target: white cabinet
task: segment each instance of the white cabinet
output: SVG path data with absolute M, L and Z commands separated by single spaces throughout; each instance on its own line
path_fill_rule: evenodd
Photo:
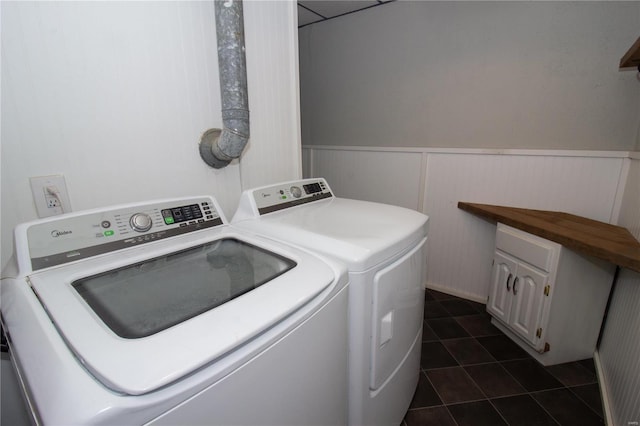
M 494 317 L 506 323 L 510 323 L 510 316 L 513 297 L 511 292 L 514 275 L 517 269 L 517 260 L 497 250 L 494 255 L 490 292 L 487 304 L 487 311 Z
M 490 298 L 491 303 L 487 308 L 494 316 L 510 326 L 514 332 L 537 349 L 543 349 L 538 347 L 540 339 L 536 336 L 544 302 L 543 288 L 548 280 L 548 273 L 543 273 L 518 260 L 498 251 L 495 255 L 494 263 L 499 269 L 496 275 L 497 280 L 494 293 L 495 298 Z
M 499 223 L 497 229 L 495 250 L 487 310 L 492 315 L 494 324 L 508 335 L 517 343 L 544 365 L 549 365 L 589 358 L 593 354 L 613 277 L 613 266 L 605 262 L 578 254 L 556 243 Z

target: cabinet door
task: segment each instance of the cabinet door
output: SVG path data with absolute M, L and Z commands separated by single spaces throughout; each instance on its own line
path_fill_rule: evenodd
M 489 299 L 487 305 L 487 310 L 491 315 L 507 324 L 509 320 L 512 302 L 512 296 L 511 291 L 516 272 L 517 262 L 501 252 L 496 251 L 494 255 L 494 261 L 490 286 L 490 290 Z
M 539 339 L 536 335 L 536 331 L 541 321 L 541 316 L 543 305 L 545 298 L 543 291 L 547 279 L 547 275 L 538 271 L 523 263 L 518 263 L 517 276 L 512 286 L 513 300 L 509 321 L 512 328 L 515 332 L 535 347 Z

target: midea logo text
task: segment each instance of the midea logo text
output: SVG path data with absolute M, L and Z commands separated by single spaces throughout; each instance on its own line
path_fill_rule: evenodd
M 68 230 L 58 231 L 59 230 L 55 230 L 51 232 L 51 236 L 53 237 L 57 237 L 65 235 L 72 234 L 72 231 Z

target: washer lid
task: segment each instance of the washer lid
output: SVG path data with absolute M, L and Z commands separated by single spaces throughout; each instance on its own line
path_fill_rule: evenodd
M 68 265 L 31 275 L 28 279 L 62 336 L 80 361 L 93 375 L 114 391 L 135 395 L 147 393 L 172 382 L 241 346 L 246 341 L 278 323 L 311 301 L 337 281 L 336 272 L 327 264 L 305 252 L 291 249 L 254 239 L 245 239 L 228 234 L 226 238 L 208 239 L 195 244 L 163 244 L 163 249 L 150 254 L 143 248 Z
M 232 221 L 232 225 L 264 235 L 267 235 L 321 252 L 347 262 L 350 271 L 364 271 L 378 264 L 392 255 L 401 251 L 426 236 L 428 217 L 416 211 L 396 206 L 350 199 L 332 198 L 267 214 L 251 219 Z

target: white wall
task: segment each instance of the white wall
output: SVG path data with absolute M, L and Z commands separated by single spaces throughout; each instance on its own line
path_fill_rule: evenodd
M 638 110 L 639 123 L 636 135 L 636 141 L 635 150 L 636 152 L 640 152 L 640 107 Z M 640 70 L 638 70 L 638 72 L 636 75 L 636 77 L 640 83 Z
M 297 24 L 297 7 L 295 1 L 283 0 L 244 0 L 247 51 L 248 83 L 250 102 L 251 126 L 251 138 L 241 162 L 241 184 L 244 189 L 300 178 L 302 174 L 300 124 L 298 47 Z M 236 208 L 235 203 L 229 210 L 229 220 Z
M 582 156 L 577 152 L 572 156 L 562 156 L 552 152 L 547 152 L 542 155 L 502 154 L 431 154 L 428 161 L 425 191 L 425 212 L 432 219 L 430 233 L 428 278 L 431 286 L 469 296 L 481 296 L 483 302 L 488 292 L 489 277 L 496 226 L 457 208 L 457 202 L 463 201 L 546 210 L 562 211 L 606 222 L 611 222 L 616 202 L 616 196 L 623 159 L 617 158 Z
M 639 121 L 640 89 L 634 71 L 618 71 L 619 60 L 637 38 L 640 25 L 640 2 L 494 2 L 474 1 L 470 2 L 399 1 L 300 29 L 300 45 L 303 143 L 309 145 L 412 147 L 522 148 L 553 149 L 633 150 Z
M 600 364 L 604 378 L 601 384 L 604 388 L 610 408 L 609 424 L 616 425 L 632 424 L 640 419 L 640 338 L 640 273 L 622 268 L 615 288 L 599 353 Z M 619 224 L 629 230 L 640 241 L 640 152 L 634 160 L 630 160 L 629 172 L 622 205 Z
M 65 175 L 73 209 L 77 210 L 142 200 L 198 194 L 215 194 L 228 217 L 233 214 L 242 188 L 297 178 L 301 175 L 297 70 L 297 19 L 295 3 L 282 1 L 245 1 L 245 27 L 252 137 L 242 160 L 220 170 L 211 169 L 199 158 L 198 145 L 201 134 L 208 128 L 221 126 L 214 12 L 213 1 L 131 2 L 4 2 L 0 3 L 2 48 L 1 153 L 1 265 L 5 264 L 11 252 L 11 231 L 15 224 L 37 218 L 29 186 L 29 177 L 61 173 Z
M 616 223 L 622 199 L 624 169 L 627 153 L 595 151 L 564 151 L 443 149 L 338 147 L 304 146 L 304 176 L 324 176 L 337 196 L 393 204 L 422 211 L 430 217 L 427 264 L 427 287 L 482 302 L 486 300 L 490 279 L 490 269 L 495 237 L 495 225 L 459 209 L 456 203 L 463 201 L 567 212 L 606 222 Z

